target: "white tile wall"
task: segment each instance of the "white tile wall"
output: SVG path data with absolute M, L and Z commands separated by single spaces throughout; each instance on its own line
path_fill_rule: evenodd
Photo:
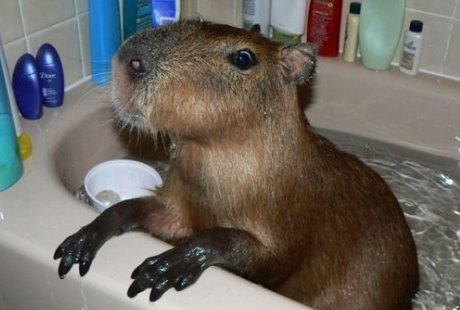
M 82 80 L 85 76 L 89 75 L 86 64 L 89 63 L 88 54 L 87 7 L 87 0 L 9 0 L 0 2 L 0 32 L 4 46 L 8 64 L 11 74 L 17 60 L 23 53 L 28 52 L 35 55 L 40 45 L 46 42 L 53 44 L 59 52 L 64 68 L 66 85 L 69 86 Z
M 66 85 L 71 85 L 90 75 L 90 57 L 89 57 L 87 0 L 1 0 L 0 5 L 0 32 L 4 45 L 11 73 L 17 60 L 24 52 L 36 53 L 38 46 L 45 42 L 51 42 L 59 51 L 63 62 L 66 78 Z M 407 29 L 410 20 L 416 18 L 424 21 L 425 42 L 423 50 L 421 69 L 439 75 L 460 79 L 460 0 L 407 0 L 407 10 L 404 29 Z M 344 0 L 344 17 L 352 0 Z M 399 50 L 395 55 L 394 62 L 399 61 Z

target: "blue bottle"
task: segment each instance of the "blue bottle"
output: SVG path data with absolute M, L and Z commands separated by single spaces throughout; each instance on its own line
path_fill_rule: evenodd
M 12 116 L 6 85 L 7 78 L 0 70 L 0 191 L 3 191 L 15 183 L 23 174 L 23 166 L 17 141 L 17 137 Z
M 20 57 L 15 66 L 13 74 L 13 88 L 17 104 L 20 112 L 23 117 L 30 120 L 39 119 L 43 115 L 42 96 L 40 89 L 40 82 L 36 60 L 31 54 L 27 53 Z
M 64 95 L 64 88 L 65 84 L 64 79 L 64 74 L 62 64 L 57 50 L 49 43 L 44 43 L 39 49 L 37 53 L 36 60 L 39 77 L 41 94 L 42 94 L 43 104 L 48 107 L 57 107 L 63 105 Z
M 111 62 L 113 56 L 121 44 L 121 30 L 120 23 L 119 0 L 89 0 L 88 3 L 90 43 L 92 78 L 93 83 L 98 85 L 103 84 L 108 84 L 111 80 Z

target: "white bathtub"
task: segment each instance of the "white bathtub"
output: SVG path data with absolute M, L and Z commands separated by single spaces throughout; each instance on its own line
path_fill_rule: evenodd
M 265 309 L 307 309 L 305 307 L 230 274 L 217 268 L 208 269 L 196 284 L 182 292 L 169 291 L 154 305 L 148 301 L 148 293 L 144 292 L 132 300 L 126 296 L 126 291 L 131 282 L 129 277 L 134 267 L 148 257 L 164 251 L 168 245 L 140 233 L 131 233 L 110 240 L 99 252 L 88 275 L 81 279 L 75 267 L 64 281 L 57 277 L 57 262 L 52 259 L 55 248 L 63 239 L 93 219 L 98 213 L 75 199 L 69 189 L 77 187 L 90 166 L 112 156 L 123 156 L 125 150 L 115 139 L 109 123 L 109 95 L 100 90 L 92 90 L 90 85 L 86 84 L 68 92 L 64 106 L 56 109 L 45 109 L 45 115 L 40 121 L 24 121 L 24 130 L 32 136 L 34 150 L 31 158 L 25 162 L 25 174 L 17 184 L 0 194 L 0 310 L 47 309 Z M 429 76 L 406 77 L 395 69 L 385 72 L 371 72 L 358 65 L 350 65 L 341 61 L 321 58 L 313 95 L 314 103 L 306 110 L 312 125 L 376 138 L 460 160 L 460 83 Z M 113 149 L 109 155 L 104 153 L 108 144 Z

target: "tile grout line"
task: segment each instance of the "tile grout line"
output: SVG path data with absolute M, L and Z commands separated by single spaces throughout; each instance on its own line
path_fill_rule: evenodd
M 82 16 L 83 15 L 78 12 L 78 9 L 77 0 L 74 0 L 75 14 L 77 25 L 78 38 L 80 55 L 80 64 L 83 80 L 86 76 L 86 71 L 84 61 L 85 63 L 83 49 L 83 44 L 81 28 L 80 16 Z
M 23 31 L 23 35 L 25 42 L 26 46 L 26 50 L 29 52 L 30 52 L 28 36 L 26 33 L 26 25 L 24 17 L 23 6 L 22 0 L 18 0 L 18 3 L 20 12 L 22 27 Z

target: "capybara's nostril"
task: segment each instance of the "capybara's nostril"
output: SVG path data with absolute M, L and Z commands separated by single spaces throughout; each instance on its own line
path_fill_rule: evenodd
M 129 62 L 129 66 L 133 73 L 137 75 L 142 76 L 146 74 L 147 72 L 147 70 L 143 61 L 139 58 L 132 58 Z

